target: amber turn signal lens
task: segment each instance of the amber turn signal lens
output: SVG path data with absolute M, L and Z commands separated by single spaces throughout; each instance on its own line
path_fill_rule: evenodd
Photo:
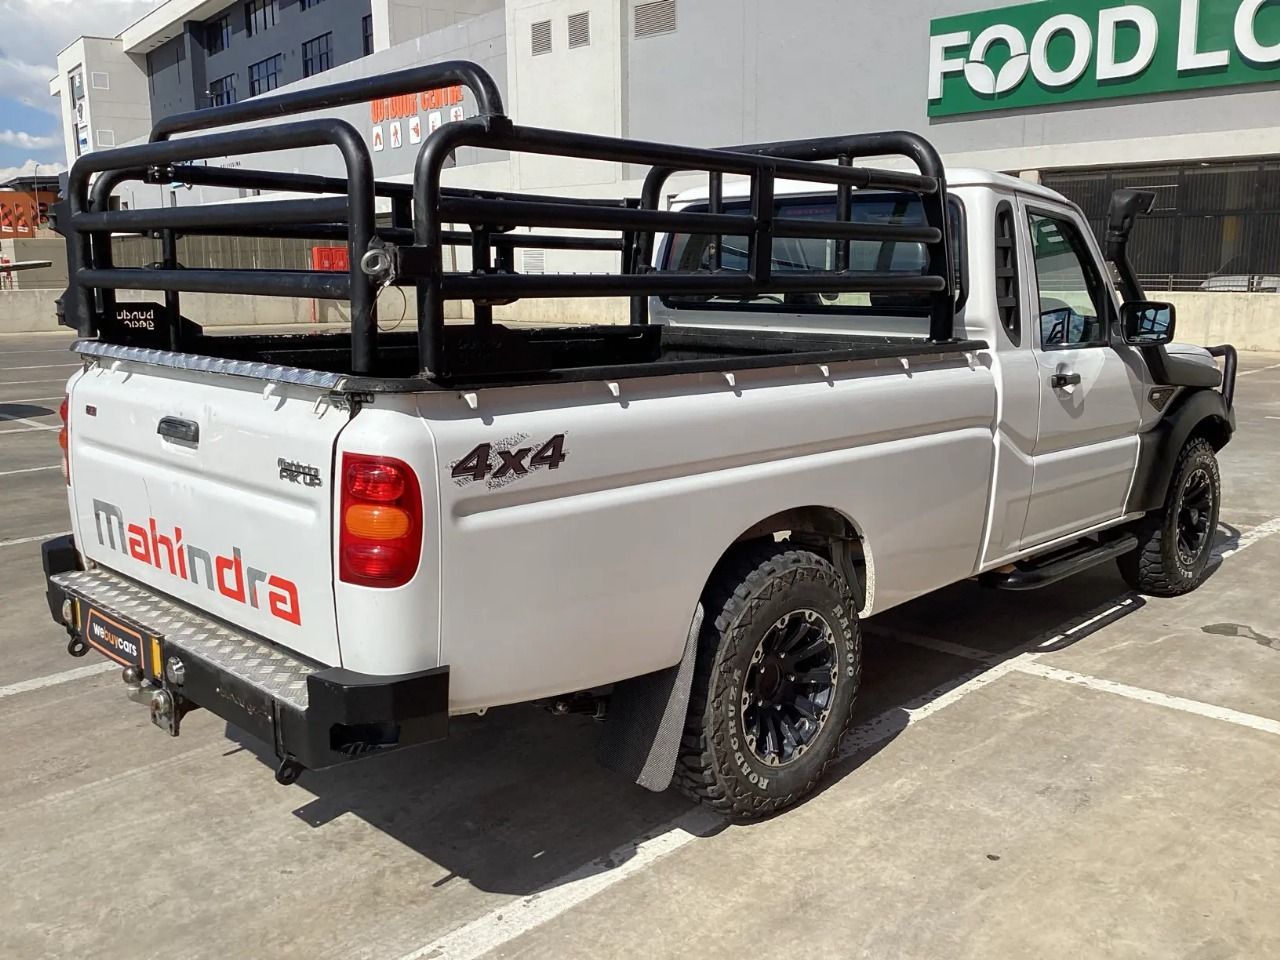
M 398 507 L 364 504 L 350 505 L 345 514 L 344 522 L 347 532 L 355 536 L 372 540 L 394 540 L 406 536 L 412 527 L 412 519 L 406 511 Z

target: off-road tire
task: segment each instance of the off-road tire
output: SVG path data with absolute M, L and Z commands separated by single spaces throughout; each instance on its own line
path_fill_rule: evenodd
M 861 672 L 861 639 L 853 595 L 846 581 L 826 559 L 783 542 L 759 542 L 742 546 L 721 563 L 703 595 L 705 613 L 681 751 L 673 784 L 690 798 L 734 820 L 758 819 L 794 804 L 813 790 L 836 754 L 851 717 Z M 835 680 L 826 717 L 803 752 L 781 766 L 769 766 L 748 747 L 741 709 L 746 680 L 758 645 L 780 618 L 804 609 L 819 612 L 830 628 L 835 646 L 831 658 Z
M 1136 530 L 1139 540 L 1139 548 L 1117 559 L 1120 573 L 1129 586 L 1142 593 L 1164 597 L 1178 596 L 1195 588 L 1202 580 L 1211 555 L 1217 528 L 1221 498 L 1220 474 L 1213 446 L 1205 438 L 1194 438 L 1180 451 L 1163 507 L 1150 513 L 1139 522 Z M 1207 532 L 1190 562 L 1178 545 L 1180 519 L 1189 484 L 1206 475 L 1208 479 L 1211 502 Z

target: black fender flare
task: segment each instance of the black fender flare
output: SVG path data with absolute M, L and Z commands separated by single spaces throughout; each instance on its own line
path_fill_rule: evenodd
M 1204 435 L 1218 451 L 1229 442 L 1235 428 L 1234 412 L 1220 391 L 1208 389 L 1191 389 L 1182 394 L 1154 427 L 1139 435 L 1140 445 L 1136 470 L 1126 505 L 1126 513 L 1151 511 L 1163 506 L 1179 454 L 1192 435 Z

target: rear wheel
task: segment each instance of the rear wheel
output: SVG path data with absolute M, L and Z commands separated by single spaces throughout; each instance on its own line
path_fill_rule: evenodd
M 708 619 L 702 631 L 687 723 L 675 783 L 688 796 L 734 819 L 751 819 L 773 813 L 798 801 L 814 788 L 837 750 L 850 718 L 860 676 L 861 646 L 853 598 L 849 586 L 831 564 L 814 553 L 771 542 L 744 547 L 720 567 L 703 598 Z
M 1176 596 L 1194 589 L 1202 580 L 1211 555 L 1218 524 L 1221 491 L 1219 471 L 1213 446 L 1204 438 L 1195 438 L 1183 448 L 1175 468 L 1164 506 L 1143 519 L 1138 526 L 1139 548 L 1117 559 L 1121 574 L 1131 588 L 1157 596 Z

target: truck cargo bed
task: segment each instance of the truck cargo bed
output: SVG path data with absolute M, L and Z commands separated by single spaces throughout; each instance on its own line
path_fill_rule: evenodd
M 222 366 L 200 364 L 209 369 L 266 379 L 296 380 L 281 370 L 308 374 L 308 382 L 364 392 L 408 392 L 420 390 L 641 377 L 892 358 L 922 357 L 986 349 L 985 341 L 963 340 L 940 342 L 905 337 L 829 336 L 815 333 L 664 326 L 512 327 L 496 324 L 483 330 L 467 326 L 446 326 L 446 338 L 456 362 L 450 375 L 431 377 L 418 370 L 418 342 L 414 333 L 385 333 L 380 340 L 380 375 L 362 376 L 350 370 L 350 333 L 343 332 L 278 335 L 203 335 L 184 345 L 184 352 L 136 349 L 80 340 L 74 348 L 87 355 L 137 359 L 169 366 L 194 366 L 198 359 L 231 362 Z

